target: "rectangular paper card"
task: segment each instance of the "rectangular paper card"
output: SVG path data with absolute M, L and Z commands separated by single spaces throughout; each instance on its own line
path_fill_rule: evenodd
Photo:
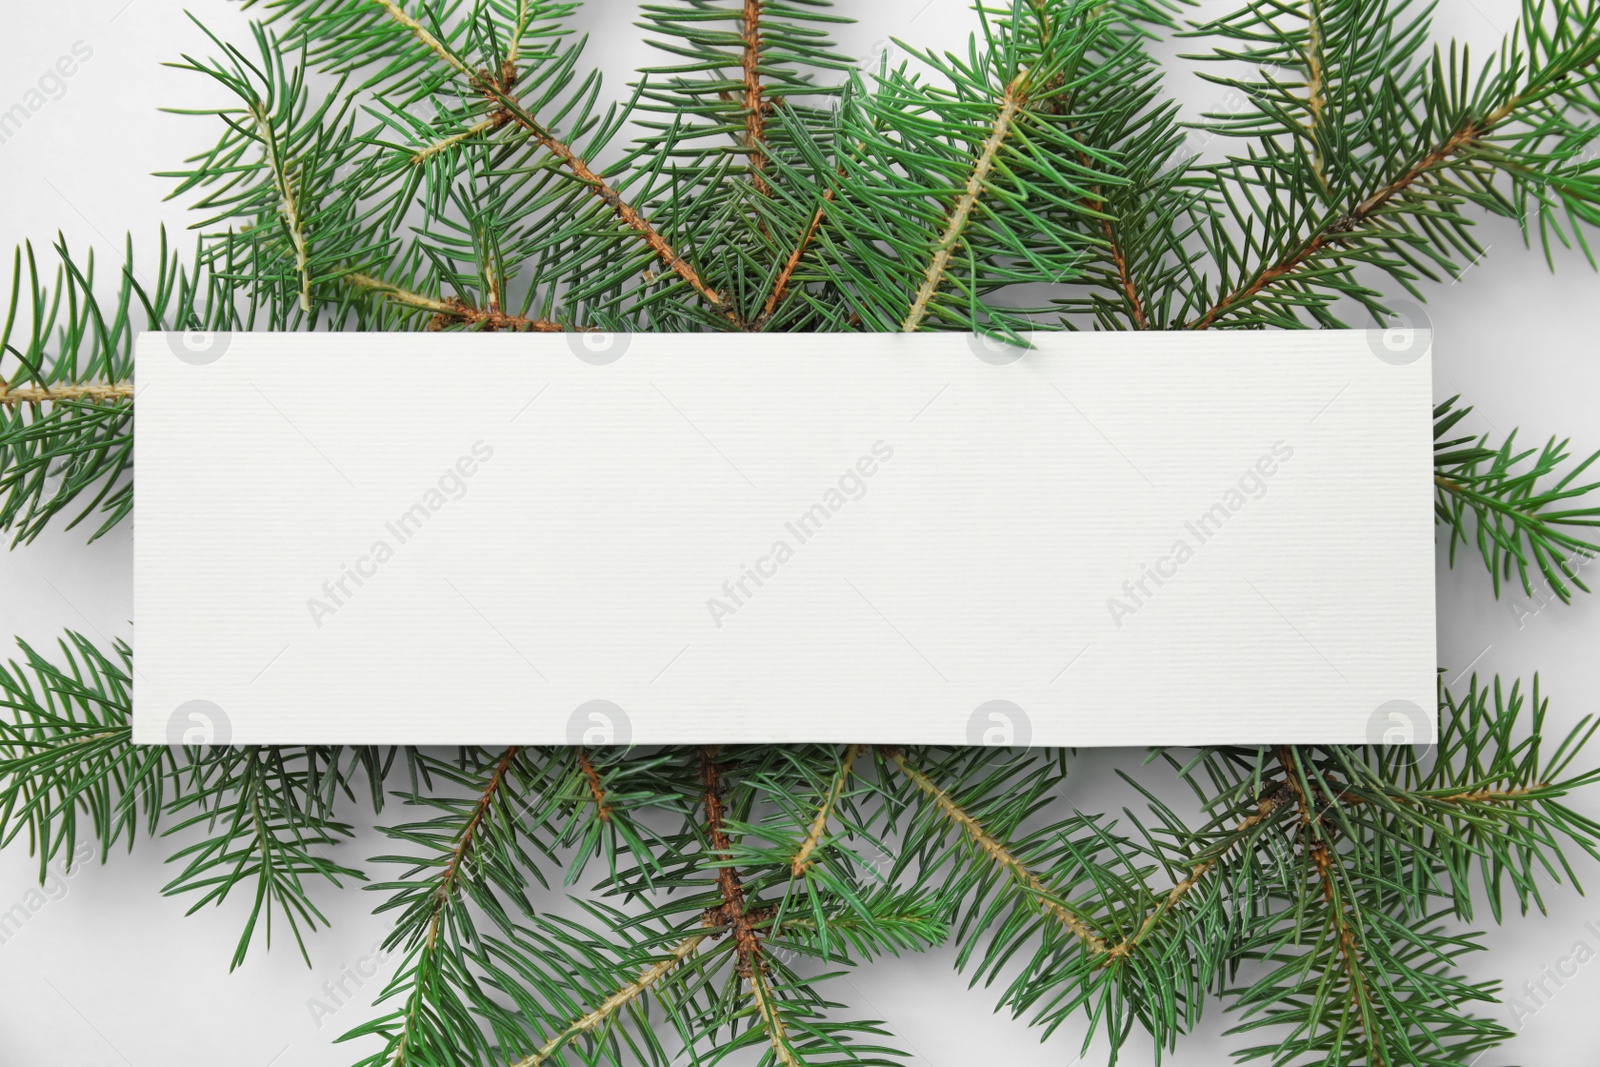
M 1434 739 L 1435 676 L 1430 362 L 1425 334 L 1398 348 L 1381 332 L 1039 333 L 1029 351 L 966 335 L 145 334 L 137 344 L 134 739 L 154 743 L 647 743 L 828 742 L 1053 745 L 1424 742 Z

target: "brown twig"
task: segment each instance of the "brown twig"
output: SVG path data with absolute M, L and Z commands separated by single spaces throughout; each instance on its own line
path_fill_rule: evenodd
M 39 386 L 28 386 L 12 389 L 0 381 L 0 407 L 14 407 L 25 404 L 38 404 L 67 401 L 87 400 L 95 402 L 129 400 L 135 395 L 133 382 L 124 381 L 104 384 L 82 384 Z
M 589 788 L 597 810 L 597 817 L 603 822 L 610 822 L 612 810 L 606 799 L 601 779 L 590 761 L 584 748 L 579 746 L 576 750 L 579 765 L 588 782 Z
M 703 298 L 737 326 L 743 324 L 727 297 L 704 282 L 695 270 L 655 228 L 569 146 L 538 125 L 517 106 L 508 108 L 514 116 L 545 149 L 562 161 L 579 181 L 589 186 L 592 193 L 609 207 L 623 224 L 638 234 L 665 265 L 687 283 Z
M 833 200 L 834 192 L 831 188 L 824 193 L 824 203 L 818 206 L 806 231 L 789 256 L 778 276 L 758 318 L 749 326 L 753 330 L 761 330 L 770 321 L 783 299 L 787 296 L 794 273 L 817 233 L 824 217 L 827 203 Z
M 1131 315 L 1137 329 L 1146 330 L 1150 329 L 1150 323 L 1125 257 L 1119 245 L 1111 218 L 1102 218 L 1102 225 L 1118 275 L 1128 302 Z
M 719 864 L 716 877 L 723 903 L 706 915 L 709 923 L 722 926 L 733 934 L 740 973 L 747 976 L 760 969 L 762 946 L 755 922 L 766 916 L 752 916 L 746 905 L 746 897 L 739 874 L 730 861 Z M 713 854 L 724 862 L 731 859 L 732 843 L 726 829 L 721 777 L 716 763 L 714 746 L 703 746 L 699 753 L 701 779 L 708 831 Z
M 787 1033 L 759 964 L 760 946 L 758 931 L 771 921 L 768 909 L 746 909 L 743 887 L 731 865 L 718 871 L 718 883 L 724 902 L 701 917 L 707 929 L 680 942 L 670 955 L 645 969 L 637 979 L 613 993 L 595 1009 L 582 1016 L 530 1056 L 515 1063 L 512 1067 L 540 1067 L 573 1037 L 591 1031 L 689 958 L 705 940 L 732 931 L 740 970 L 751 982 L 751 992 L 779 1062 L 787 1067 L 798 1067 L 787 1039 Z M 726 830 L 720 773 L 716 767 L 714 750 L 703 748 L 700 753 L 700 768 L 709 835 L 714 853 L 726 859 L 733 846 Z M 843 764 L 817 818 L 822 824 L 841 790 L 851 764 L 864 746 L 856 745 L 847 750 Z M 578 748 L 578 759 L 590 781 L 597 805 L 608 812 L 598 780 L 583 748 Z M 807 859 L 810 849 L 804 847 L 795 857 L 796 877 Z M 811 847 L 822 834 L 814 820 Z
M 759 69 L 762 45 L 760 23 L 763 0 L 744 0 L 742 20 L 742 67 L 744 86 L 745 138 L 754 188 L 763 195 L 770 195 L 770 188 L 765 177 L 765 107 Z
M 539 332 L 553 333 L 586 330 L 587 328 L 569 327 L 550 320 L 525 318 L 504 313 L 496 306 L 485 309 L 470 305 L 455 297 L 435 299 L 405 290 L 364 274 L 352 273 L 343 276 L 347 283 L 373 292 L 406 306 L 435 313 L 429 329 L 439 329 L 451 319 L 459 320 L 488 331 Z
M 721 927 L 733 934 L 737 972 L 747 980 L 776 1059 L 786 1067 L 800 1067 L 788 1043 L 787 1033 L 767 983 L 760 930 L 773 916 L 773 908 L 750 908 L 739 875 L 731 862 L 724 862 L 718 867 L 717 880 L 723 903 L 707 912 L 703 920 L 709 925 Z M 732 844 L 726 828 L 722 783 L 714 746 L 703 746 L 699 751 L 701 777 L 708 832 L 713 853 L 724 861 L 731 860 Z

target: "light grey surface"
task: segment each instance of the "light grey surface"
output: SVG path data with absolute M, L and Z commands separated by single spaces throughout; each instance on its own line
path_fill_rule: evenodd
M 226 974 L 242 908 L 236 904 L 183 919 L 188 902 L 159 896 L 172 871 L 159 861 L 166 847 L 141 844 L 134 854 L 88 867 L 34 896 L 35 865 L 20 844 L 0 853 L 0 915 L 24 915 L 0 945 L 0 1063 L 186 1067 L 223 1062 L 250 1067 L 332 1067 L 355 1059 L 353 1046 L 330 1046 L 331 1037 L 361 1019 L 378 979 L 344 979 L 347 1003 L 317 1025 L 309 1001 L 333 1002 L 323 985 L 369 970 L 382 923 L 368 915 L 372 895 L 325 894 L 336 928 L 312 941 L 314 969 L 307 971 L 286 938 Z M 176 232 L 189 221 L 177 203 L 160 204 L 171 183 L 148 176 L 207 144 L 213 131 L 203 123 L 155 111 L 216 96 L 194 76 L 159 68 L 159 61 L 214 48 L 184 17 L 176 0 L 78 0 L 72 3 L 13 5 L 0 46 L 0 109 L 20 100 L 80 40 L 94 53 L 0 148 L 0 235 L 8 245 L 28 238 L 46 246 L 60 228 L 71 245 L 114 255 L 126 230 L 147 249 L 162 219 Z M 1600 284 L 1576 254 L 1561 254 L 1554 277 L 1512 227 L 1498 223 L 1482 227 L 1489 254 L 1454 285 L 1428 287 L 1439 397 L 1459 392 L 1478 408 L 1470 429 L 1501 432 L 1520 426 L 1530 441 L 1569 434 L 1579 454 L 1600 448 L 1594 405 L 1600 386 L 1592 322 Z M 1554 732 L 1598 709 L 1600 607 L 1592 597 L 1539 610 L 1515 596 L 1495 601 L 1480 564 L 1470 559 L 1439 575 L 1439 658 L 1451 680 L 1466 669 L 1528 679 L 1539 670 Z M 1480 1064 L 1594 1064 L 1599 1033 L 1600 963 L 1591 960 L 1559 985 L 1545 975 L 1573 968 L 1576 943 L 1600 950 L 1600 904 L 1561 889 L 1549 894 L 1550 913 L 1488 930 L 1489 951 L 1468 961 L 1474 977 L 1499 979 L 1515 994 L 1525 982 L 1546 984 L 1534 1013 L 1491 1010 L 1521 1032 L 1516 1042 Z M 1036 1033 L 993 1013 L 990 992 L 968 990 L 942 953 L 869 967 L 830 989 L 834 996 L 888 1022 L 924 1066 L 1003 1062 L 1020 1067 L 1067 1067 L 1078 1054 L 1081 1019 L 1039 1046 Z M 126 526 L 93 547 L 58 529 L 0 558 L 0 632 L 48 643 L 66 627 L 104 640 L 130 632 L 130 543 Z M 863 5 L 846 42 L 861 56 L 888 35 L 957 45 L 973 22 L 958 0 L 896 0 Z M 1440 32 L 1465 37 L 1483 56 L 1514 19 L 1515 0 L 1448 0 L 1438 18 Z M 1135 753 L 1110 753 L 1081 759 L 1068 786 L 1084 809 L 1113 808 L 1127 797 L 1108 770 L 1112 760 L 1134 763 Z M 626 70 L 648 54 L 616 7 L 595 3 L 585 17 L 606 32 L 596 48 L 608 70 Z M 1188 1067 L 1229 1063 L 1222 1031 L 1234 1021 L 1214 1010 L 1168 1062 Z M 245 18 L 224 0 L 190 0 L 188 6 L 221 34 L 243 41 Z M 1182 74 L 1173 89 L 1197 106 L 1227 106 L 1218 91 Z M 366 836 L 349 847 L 355 858 L 380 852 L 380 843 Z M 1135 1042 L 1123 1062 L 1148 1063 L 1147 1044 Z M 1600 799 L 1589 795 L 1579 806 L 1600 814 Z M 1584 862 L 1578 872 L 1593 882 L 1600 871 Z M 1098 1046 L 1082 1062 L 1104 1062 Z

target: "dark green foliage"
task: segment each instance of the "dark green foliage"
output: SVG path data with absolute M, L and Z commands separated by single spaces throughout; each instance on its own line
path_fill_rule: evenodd
M 180 794 L 165 809 L 175 820 L 165 833 L 191 836 L 189 830 L 206 835 L 176 850 L 169 859 L 183 867 L 164 889 L 166 894 L 199 893 L 189 914 L 209 904 L 220 904 L 237 885 L 253 896 L 250 913 L 231 964 L 236 967 L 244 960 L 259 921 L 263 922 L 265 941 L 270 948 L 273 918 L 281 914 L 309 964 L 303 933 L 327 922 L 311 899 L 304 879 L 316 876 L 338 886 L 363 877 L 359 872 L 332 862 L 319 853 L 353 835 L 351 829 L 333 816 L 334 801 L 353 799 L 352 776 L 363 770 L 371 783 L 374 807 L 382 807 L 380 754 L 368 748 L 354 751 L 347 762 L 340 748 L 246 746 L 241 748 L 189 749 L 190 762 Z
M 1514 430 L 1497 449 L 1488 447 L 1488 438 L 1451 437 L 1452 430 L 1472 409 L 1456 407 L 1454 397 L 1435 409 L 1436 513 L 1440 524 L 1449 527 L 1451 562 L 1459 545 L 1475 544 L 1493 578 L 1497 596 L 1502 582 L 1516 578 L 1526 593 L 1532 593 L 1535 569 L 1559 599 L 1569 602 L 1573 587 L 1588 592 L 1577 571 L 1600 551 L 1592 536 L 1577 536 L 1587 528 L 1600 527 L 1600 505 L 1574 506 L 1600 486 L 1600 480 L 1583 481 L 1600 452 L 1571 464 L 1566 441 L 1551 440 L 1540 449 L 1518 449 Z
M 1599 221 L 1600 4 L 1527 0 L 1519 30 L 1485 62 L 1431 42 L 1426 5 L 1395 0 L 1259 1 L 1200 25 L 1167 0 L 1028 0 L 984 6 L 967 50 L 858 65 L 831 42 L 846 13 L 814 0 L 652 0 L 640 23 L 661 58 L 619 97 L 605 90 L 568 21 L 574 5 L 523 0 L 261 0 L 251 47 L 183 61 L 237 99 L 197 114 L 217 127 L 217 143 L 171 175 L 204 215 L 190 268 L 162 249 L 154 281 L 128 260 L 111 282 L 65 252 L 47 286 L 30 249 L 16 261 L 0 412 L 0 524 L 30 539 L 58 514 L 112 528 L 130 508 L 131 338 L 135 329 L 632 330 L 975 330 L 1015 343 L 1032 330 L 1335 327 L 1383 322 L 1393 298 L 1462 271 L 1482 253 L 1471 226 L 1481 212 L 1515 219 L 1549 251 Z M 1139 1030 L 1169 1052 L 1211 1006 L 1233 1011 L 1240 1057 L 1287 1065 L 1464 1064 L 1511 1036 L 1483 1013 L 1498 989 L 1463 976 L 1479 912 L 1527 911 L 1600 849 L 1600 827 L 1567 804 L 1597 773 L 1571 768 L 1593 726 L 1551 743 L 1541 694 L 1495 682 L 1440 696 L 1438 746 L 1227 748 L 1159 753 L 1124 776 L 1141 803 L 1119 814 L 1079 812 L 1062 787 L 1082 757 L 1064 752 L 836 746 L 614 749 L 137 748 L 129 743 L 127 647 L 106 655 L 77 635 L 0 673 L 0 842 L 26 836 L 43 865 L 91 840 L 105 853 L 139 829 L 172 835 L 173 892 L 202 905 L 249 898 L 235 965 L 277 918 L 310 953 L 320 896 L 368 879 L 394 970 L 368 1020 L 350 1032 L 360 1064 L 714 1064 L 747 1049 L 766 1065 L 902 1063 L 902 1037 L 848 1004 L 835 983 L 879 956 L 951 945 L 959 968 L 1043 1036 L 1072 1025 L 1118 1049 Z M 1475 545 L 1494 578 L 1570 596 L 1595 545 L 1594 481 L 1556 438 L 1541 450 L 1461 436 L 1454 399 L 1435 411 L 1437 516 L 1452 546 Z M 1185 124 L 1148 45 L 1180 31 L 1238 105 Z M 390 851 L 359 865 L 339 859 L 370 807 Z M 1198 818 L 1162 799 L 1161 773 L 1193 788 Z
M 27 663 L 0 667 L 0 706 L 6 710 L 0 729 L 0 843 L 10 844 L 24 831 L 40 863 L 41 879 L 52 858 L 73 856 L 81 839 L 95 839 L 103 856 L 124 837 L 130 846 L 142 820 L 153 833 L 176 768 L 174 756 L 161 748 L 138 748 L 130 744 L 128 646 L 120 642 L 108 658 L 84 636 L 71 632 L 59 643 L 59 657 L 49 657 L 20 642 Z M 80 826 L 80 816 L 88 817 L 90 828 Z

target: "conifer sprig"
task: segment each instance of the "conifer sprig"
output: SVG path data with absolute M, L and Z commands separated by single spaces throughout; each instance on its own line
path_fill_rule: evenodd
M 1531 595 L 1536 571 L 1560 600 L 1569 602 L 1573 588 L 1588 592 L 1578 570 L 1600 552 L 1600 545 L 1588 529 L 1600 526 L 1600 505 L 1576 506 L 1600 485 L 1600 480 L 1586 478 L 1600 451 L 1574 463 L 1567 452 L 1569 442 L 1550 439 L 1541 449 L 1518 449 L 1515 430 L 1496 448 L 1489 447 L 1488 438 L 1452 437 L 1455 427 L 1473 409 L 1457 406 L 1453 397 L 1435 409 L 1436 512 L 1440 525 L 1448 527 L 1451 562 L 1460 546 L 1474 543 L 1492 577 L 1497 596 L 1503 582 L 1514 578 Z
M 103 859 L 122 840 L 131 848 L 141 821 L 153 835 L 163 808 L 180 785 L 175 755 L 162 748 L 138 748 L 130 742 L 129 696 L 131 648 L 120 642 L 108 658 L 84 635 L 68 632 L 60 642 L 54 658 L 18 641 L 26 662 L 0 667 L 0 844 L 9 845 L 25 834 L 43 879 L 51 862 L 60 858 L 71 864 L 81 843 L 91 843 Z

